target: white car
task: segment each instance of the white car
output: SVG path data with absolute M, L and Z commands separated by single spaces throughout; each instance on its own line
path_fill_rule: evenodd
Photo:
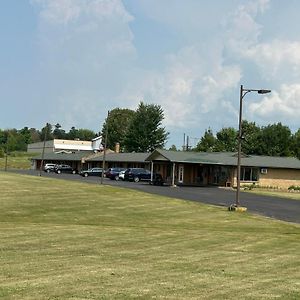
M 56 164 L 51 163 L 47 163 L 46 165 L 45 163 L 44 170 L 45 172 L 50 173 L 48 172 L 53 172 L 56 165 Z
M 120 171 L 119 176 L 118 176 L 120 180 L 123 180 L 124 182 L 124 175 L 126 170 L 122 170 L 124 171 Z

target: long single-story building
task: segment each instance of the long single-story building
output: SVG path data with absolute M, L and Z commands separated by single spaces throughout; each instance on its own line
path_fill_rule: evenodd
M 237 182 L 237 154 L 232 152 L 207 152 L 173 151 L 157 149 L 150 153 L 122 153 L 108 152 L 105 156 L 105 168 L 116 167 L 132 168 L 133 167 L 143 167 L 155 172 L 160 173 L 166 182 L 171 185 L 183 185 L 200 186 L 215 185 L 220 186 L 235 187 Z M 279 157 L 246 155 L 242 155 L 241 162 L 241 185 L 254 184 L 266 187 L 270 187 L 287 188 L 293 185 L 300 186 L 300 160 L 292 157 Z M 83 168 L 102 167 L 103 161 L 103 152 L 97 153 L 82 151 L 71 153 L 45 153 L 43 159 L 44 163 L 67 163 L 78 170 L 82 170 Z M 42 159 L 40 155 L 32 159 L 32 168 L 39 169 Z
M 190 185 L 201 186 L 214 185 L 231 187 L 235 187 L 237 183 L 237 153 L 229 152 L 198 152 L 170 151 L 157 149 L 148 156 L 146 160 L 151 162 L 151 169 L 160 172 L 165 179 L 173 185 Z M 287 188 L 292 185 L 300 186 L 300 160 L 292 157 L 278 157 L 247 155 L 242 155 L 241 162 L 241 184 L 255 184 L 267 187 L 272 187 Z
M 44 153 L 44 155 L 40 154 L 32 158 L 32 169 L 40 169 L 41 163 L 43 160 L 43 164 L 49 163 L 62 164 L 67 164 L 71 166 L 79 171 L 85 169 L 96 167 L 102 167 L 104 161 L 103 152 L 98 152 L 96 153 L 88 151 L 82 151 L 70 152 L 60 151 L 56 152 Z M 145 160 L 149 155 L 149 153 L 116 153 L 108 149 L 105 156 L 105 169 L 113 167 L 132 168 L 145 168 L 150 169 L 150 162 Z

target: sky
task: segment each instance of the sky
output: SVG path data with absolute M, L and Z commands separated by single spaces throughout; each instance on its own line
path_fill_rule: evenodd
M 140 102 L 160 105 L 164 112 L 163 125 L 170 134 L 166 146 L 182 147 L 184 134 L 189 137 L 190 145 L 194 146 L 209 127 L 215 133 L 225 127 L 238 127 L 239 102 L 241 84 L 245 89 L 271 89 L 271 93 L 262 95 L 254 92 L 248 93 L 243 100 L 243 118 L 260 126 L 281 122 L 294 132 L 300 128 L 300 26 L 299 21 L 300 1 L 296 0 L 133 0 L 1 0 L 0 7 L 0 129 L 31 127 L 41 129 L 47 122 L 53 124 L 60 123 L 67 132 L 72 126 L 100 131 L 108 111 L 117 108 L 128 108 L 136 110 Z

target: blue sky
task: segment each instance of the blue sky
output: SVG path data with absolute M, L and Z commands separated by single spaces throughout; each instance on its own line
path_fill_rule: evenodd
M 182 146 L 184 133 L 189 136 L 193 145 L 208 127 L 215 133 L 223 127 L 238 127 L 239 85 L 252 89 L 271 89 L 272 93 L 266 95 L 248 94 L 244 97 L 243 117 L 262 126 L 277 122 L 287 125 L 294 131 L 300 127 L 300 30 L 299 20 L 300 1 L 294 0 L 283 1 L 279 0 L 184 0 L 1 0 L 0 5 L 0 103 L 0 129 L 30 127 L 41 128 L 47 122 L 54 124 L 59 122 L 67 132 L 72 126 L 100 131 L 108 110 L 118 107 L 136 109 L 140 101 L 161 105 L 165 113 L 164 125 L 170 133 L 167 145 Z

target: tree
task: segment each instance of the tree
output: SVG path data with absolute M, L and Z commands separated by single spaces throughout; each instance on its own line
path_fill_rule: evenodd
M 108 124 L 107 147 L 107 148 L 114 149 L 116 142 L 120 144 L 121 149 L 124 147 L 126 134 L 128 130 L 130 124 L 135 113 L 135 111 L 128 109 L 114 108 L 116 109 L 111 110 L 108 116 L 103 125 L 101 134 L 104 142 L 104 140 L 106 133 L 106 129 Z
M 53 138 L 52 129 L 52 125 L 48 123 L 47 123 L 45 127 L 43 127 L 40 133 L 40 140 L 43 141 L 44 141 L 44 139 L 48 140 L 52 140 Z
M 68 133 L 65 134 L 65 139 L 72 140 L 78 139 L 81 140 L 87 140 L 87 141 L 91 140 L 97 136 L 97 135 L 94 131 L 87 129 L 77 129 L 73 126 Z
M 77 135 L 76 139 L 77 138 L 81 140 L 85 140 L 87 141 L 91 140 L 96 137 L 96 133 L 94 131 L 87 129 L 78 129 Z
M 168 149 L 171 151 L 178 151 L 178 148 L 177 150 L 176 145 L 172 144 L 174 145 L 170 145 L 172 146 Z
M 210 128 L 206 130 L 205 131 L 204 135 L 201 139 L 197 145 L 195 149 L 195 151 L 209 152 L 213 152 L 215 148 L 216 144 L 216 139 L 213 134 L 212 130 Z
M 133 152 L 131 151 L 140 152 L 147 152 L 152 151 L 156 148 L 162 148 L 166 141 L 168 134 L 169 134 L 162 125 L 162 122 L 164 118 L 164 114 L 162 109 L 160 105 L 149 104 L 145 104 L 142 102 L 140 102 L 139 106 L 130 123 L 128 128 L 124 142 L 126 151 Z
M 28 127 L 24 127 L 24 128 L 18 131 L 18 133 L 22 136 L 23 136 L 24 141 L 26 145 L 30 143 L 31 143 L 31 133 Z
M 66 138 L 70 140 L 72 140 L 76 139 L 76 138 L 78 135 L 78 130 L 73 126 L 66 135 Z
M 41 140 L 40 136 L 40 132 L 34 128 L 31 128 L 29 129 L 30 133 L 30 137 L 31 143 L 40 142 Z
M 244 120 L 242 123 L 242 139 L 243 137 L 242 144 L 242 152 L 246 154 L 261 154 L 262 152 L 262 148 L 261 141 L 262 143 L 261 134 L 261 128 L 254 123 L 256 122 L 249 122 Z
M 65 130 L 61 129 L 61 126 L 58 122 L 55 126 L 55 128 L 53 132 L 53 137 L 56 139 L 65 139 L 66 137 L 66 135 Z
M 293 155 L 299 159 L 300 159 L 300 129 L 298 129 L 298 130 L 292 137 L 292 149 Z
M 285 126 L 280 123 L 276 124 L 272 124 L 262 128 L 261 141 L 260 141 L 262 149 L 262 153 L 260 153 L 264 155 L 275 156 L 292 156 L 292 137 L 290 129 L 286 126 Z
M 224 151 L 233 152 L 237 150 L 237 142 L 238 132 L 234 128 L 230 127 L 226 128 L 222 128 L 216 135 L 217 139 L 215 147 L 214 146 L 215 151 Z

